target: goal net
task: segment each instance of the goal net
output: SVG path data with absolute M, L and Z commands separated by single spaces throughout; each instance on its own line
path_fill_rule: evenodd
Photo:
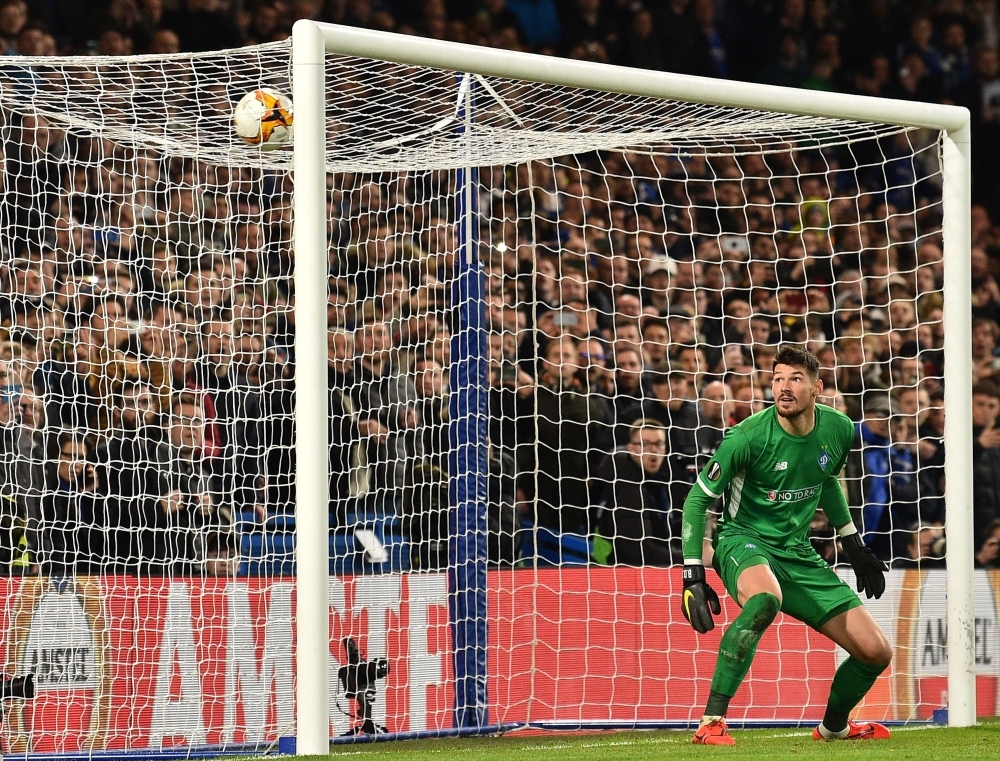
M 859 421 L 859 446 L 843 477 L 856 522 L 892 568 L 886 596 L 867 605 L 894 643 L 895 661 L 862 706 L 866 718 L 920 721 L 947 704 L 943 453 L 942 133 L 929 130 L 632 96 L 333 55 L 326 59 L 327 195 L 326 412 L 297 386 L 293 148 L 264 151 L 241 141 L 231 128 L 232 105 L 258 86 L 292 94 L 288 43 L 196 56 L 3 60 L 0 69 L 4 195 L 0 209 L 2 352 L 4 645 L 8 675 L 34 673 L 39 696 L 9 705 L 3 730 L 3 752 L 273 748 L 298 734 L 295 687 L 305 667 L 295 629 L 302 494 L 296 494 L 296 413 L 328 418 L 328 480 L 329 737 L 460 731 L 497 727 L 686 726 L 701 714 L 721 633 L 737 608 L 728 597 L 716 632 L 697 637 L 680 614 L 680 505 L 725 430 L 768 404 L 771 365 L 779 342 L 807 345 L 820 358 L 827 402 Z M 765 637 L 729 717 L 771 723 L 820 719 L 840 652 L 803 624 L 781 617 Z M 996 653 L 996 584 L 980 571 L 974 589 L 983 653 Z M 996 713 L 997 658 L 977 662 L 982 713 Z M 812 543 L 830 563 L 842 562 L 829 524 L 817 514 Z

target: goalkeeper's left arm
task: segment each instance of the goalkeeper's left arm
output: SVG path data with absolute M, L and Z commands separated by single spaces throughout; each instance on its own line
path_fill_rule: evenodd
M 840 533 L 844 528 L 854 527 L 849 508 L 843 488 L 837 476 L 829 475 L 823 483 L 819 503 L 820 507 L 824 512 L 833 527 Z
M 884 573 L 888 570 L 885 564 L 875 556 L 871 549 L 865 545 L 851 518 L 845 494 L 838 478 L 831 474 L 824 483 L 820 498 L 820 505 L 841 538 L 841 544 L 856 575 L 858 592 L 864 591 L 869 598 L 874 597 L 878 599 L 883 594 L 885 587 Z

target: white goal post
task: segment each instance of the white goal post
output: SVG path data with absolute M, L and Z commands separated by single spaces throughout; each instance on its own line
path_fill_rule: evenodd
M 327 507 L 327 424 L 315 411 L 327 407 L 326 360 L 327 258 L 325 68 L 328 53 L 559 86 L 769 112 L 932 129 L 942 132 L 943 157 L 944 323 L 947 340 L 944 348 L 946 365 L 947 519 L 948 721 L 953 727 L 975 724 L 972 495 L 970 253 L 970 187 L 971 157 L 969 113 L 963 108 L 783 88 L 629 69 L 303 21 L 294 25 L 292 55 L 293 98 L 295 105 L 294 173 L 297 415 L 297 534 L 297 753 L 327 754 L 329 739 L 329 654 Z

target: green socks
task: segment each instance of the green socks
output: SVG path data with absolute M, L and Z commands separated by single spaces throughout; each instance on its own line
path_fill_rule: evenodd
M 847 718 L 853 709 L 870 689 L 880 674 L 885 670 L 886 666 L 870 666 L 850 657 L 838 667 L 832 686 L 827 709 L 822 724 L 830 733 L 838 733 L 847 727 Z
M 780 609 L 780 603 L 777 597 L 768 593 L 759 593 L 748 600 L 740 614 L 727 630 L 721 640 L 718 658 L 711 686 L 710 701 L 710 710 L 706 709 L 706 714 L 724 716 L 728 707 L 728 699 L 734 695 L 745 677 L 754 657 L 758 643 L 765 630 L 773 621 Z
M 750 598 L 739 615 L 729 627 L 722 638 L 705 716 L 725 717 L 729 703 L 748 672 L 761 637 L 781 609 L 779 599 L 768 593 L 760 593 Z M 841 734 L 846 728 L 849 714 L 869 690 L 886 667 L 867 665 L 849 656 L 837 669 L 822 726 L 830 735 Z

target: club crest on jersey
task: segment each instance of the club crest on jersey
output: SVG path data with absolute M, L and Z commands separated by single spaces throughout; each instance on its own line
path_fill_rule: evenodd
M 821 469 L 824 472 L 830 461 L 830 457 L 828 453 L 824 450 L 817 461 Z
M 718 462 L 713 462 L 708 471 L 707 476 L 710 481 L 717 481 L 721 474 L 721 467 Z

